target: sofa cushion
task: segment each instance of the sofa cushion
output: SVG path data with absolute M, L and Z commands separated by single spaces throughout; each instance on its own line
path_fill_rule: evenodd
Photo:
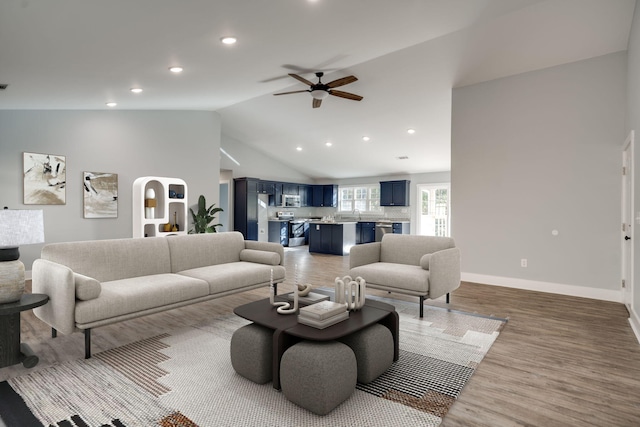
M 84 324 L 171 304 L 208 295 L 210 286 L 204 281 L 180 275 L 169 273 L 111 281 L 102 283 L 102 292 L 98 298 L 87 301 L 78 301 L 75 308 L 75 318 L 77 324 Z
M 366 282 L 367 286 L 379 285 L 391 288 L 395 288 L 420 294 L 426 294 L 429 289 L 429 271 L 422 268 L 418 265 L 409 265 L 383 262 L 379 262 L 353 268 L 349 272 L 352 277 L 361 276 Z
M 73 273 L 75 286 L 75 295 L 77 299 L 82 300 L 89 300 L 93 299 L 98 298 L 101 292 L 101 286 L 100 282 L 93 278 L 82 275 L 77 273 Z
M 398 263 L 419 266 L 421 257 L 425 254 L 455 247 L 454 240 L 449 237 L 423 236 L 417 235 L 395 234 L 388 233 L 383 236 L 381 243 L 380 256 L 380 261 L 390 263 Z
M 280 265 L 280 257 L 279 253 L 251 249 L 243 249 L 240 253 L 240 260 L 242 261 L 272 265 Z
M 283 266 L 275 265 L 271 266 L 255 263 L 240 261 L 239 262 L 222 264 L 197 268 L 179 272 L 178 274 L 203 280 L 209 283 L 209 293 L 214 294 L 238 289 L 249 286 L 261 284 L 268 285 L 270 282 L 271 270 L 273 270 L 273 277 L 274 283 L 281 282 L 285 279 L 285 270 Z
M 240 261 L 240 253 L 245 247 L 243 235 L 239 232 L 223 232 L 219 233 L 212 233 L 172 236 L 168 237 L 167 239 L 171 253 L 171 272 L 176 273 L 183 271 L 212 265 L 236 262 Z
M 170 257 L 167 239 L 163 237 L 153 237 L 149 238 L 134 238 L 56 243 L 45 245 L 41 253 L 41 258 L 67 266 L 74 272 L 93 278 L 102 283 L 115 280 L 165 273 L 170 273 Z

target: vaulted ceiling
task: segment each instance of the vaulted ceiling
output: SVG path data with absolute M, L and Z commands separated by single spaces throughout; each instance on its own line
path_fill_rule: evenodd
M 450 170 L 451 89 L 457 87 L 626 50 L 636 0 L 149 0 L 3 0 L 0 4 L 0 84 L 10 85 L 0 93 L 0 109 L 27 109 L 212 110 L 220 113 L 224 135 L 276 158 L 312 178 L 336 178 L 432 172 Z M 365 97 L 361 102 L 329 96 L 314 110 L 309 93 L 273 96 L 277 92 L 308 89 L 286 73 L 295 73 L 315 82 L 314 71 L 325 71 L 324 82 L 354 74 L 359 80 L 339 89 Z M 222 44 L 220 38 L 231 35 L 239 40 L 233 45 Z M 170 73 L 168 67 L 182 65 L 183 73 Z M 129 92 L 135 86 L 144 89 L 140 94 Z M 117 107 L 106 107 L 109 101 L 117 102 Z

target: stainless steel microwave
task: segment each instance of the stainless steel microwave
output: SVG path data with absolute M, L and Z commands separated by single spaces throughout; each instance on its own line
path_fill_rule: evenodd
M 300 196 L 298 195 L 282 195 L 282 202 L 281 206 L 289 208 L 294 207 L 300 207 Z

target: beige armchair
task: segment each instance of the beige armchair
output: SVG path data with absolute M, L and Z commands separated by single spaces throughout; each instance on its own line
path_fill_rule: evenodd
M 454 239 L 447 237 L 442 237 L 396 234 L 385 234 L 381 242 L 377 242 L 353 246 L 350 251 L 350 267 L 349 276 L 354 277 L 361 276 L 366 282 L 367 287 L 410 295 L 418 296 L 420 300 L 420 317 L 423 317 L 423 306 L 425 298 L 433 299 L 446 295 L 446 302 L 450 301 L 450 292 L 458 288 L 460 284 L 460 249 L 455 247 Z

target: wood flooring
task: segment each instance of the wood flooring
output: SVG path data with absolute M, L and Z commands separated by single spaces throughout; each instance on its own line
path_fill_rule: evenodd
M 545 426 L 582 426 L 625 427 L 640 426 L 640 346 L 628 323 L 628 313 L 622 304 L 463 282 L 453 294 L 448 308 L 464 311 L 507 318 L 508 323 L 443 421 L 442 427 L 463 426 Z M 268 296 L 265 288 L 230 296 L 112 325 L 94 329 L 92 335 L 92 349 L 94 353 L 156 335 L 174 327 L 198 323 L 208 316 L 231 313 L 235 306 Z M 22 313 L 22 340 L 29 343 L 40 359 L 40 364 L 29 371 L 20 365 L 0 369 L 0 380 L 20 375 L 65 361 L 83 357 L 84 342 L 82 332 L 50 339 L 50 328 L 30 312 Z M 286 249 L 287 282 L 279 288 L 284 290 L 293 283 L 296 274 L 300 283 L 311 283 L 317 286 L 331 286 L 336 276 L 342 277 L 348 269 L 348 257 L 309 253 L 306 246 Z M 426 304 L 447 308 L 444 297 Z M 418 302 L 416 298 L 391 294 L 393 298 Z M 367 290 L 378 295 L 389 295 L 383 292 Z

